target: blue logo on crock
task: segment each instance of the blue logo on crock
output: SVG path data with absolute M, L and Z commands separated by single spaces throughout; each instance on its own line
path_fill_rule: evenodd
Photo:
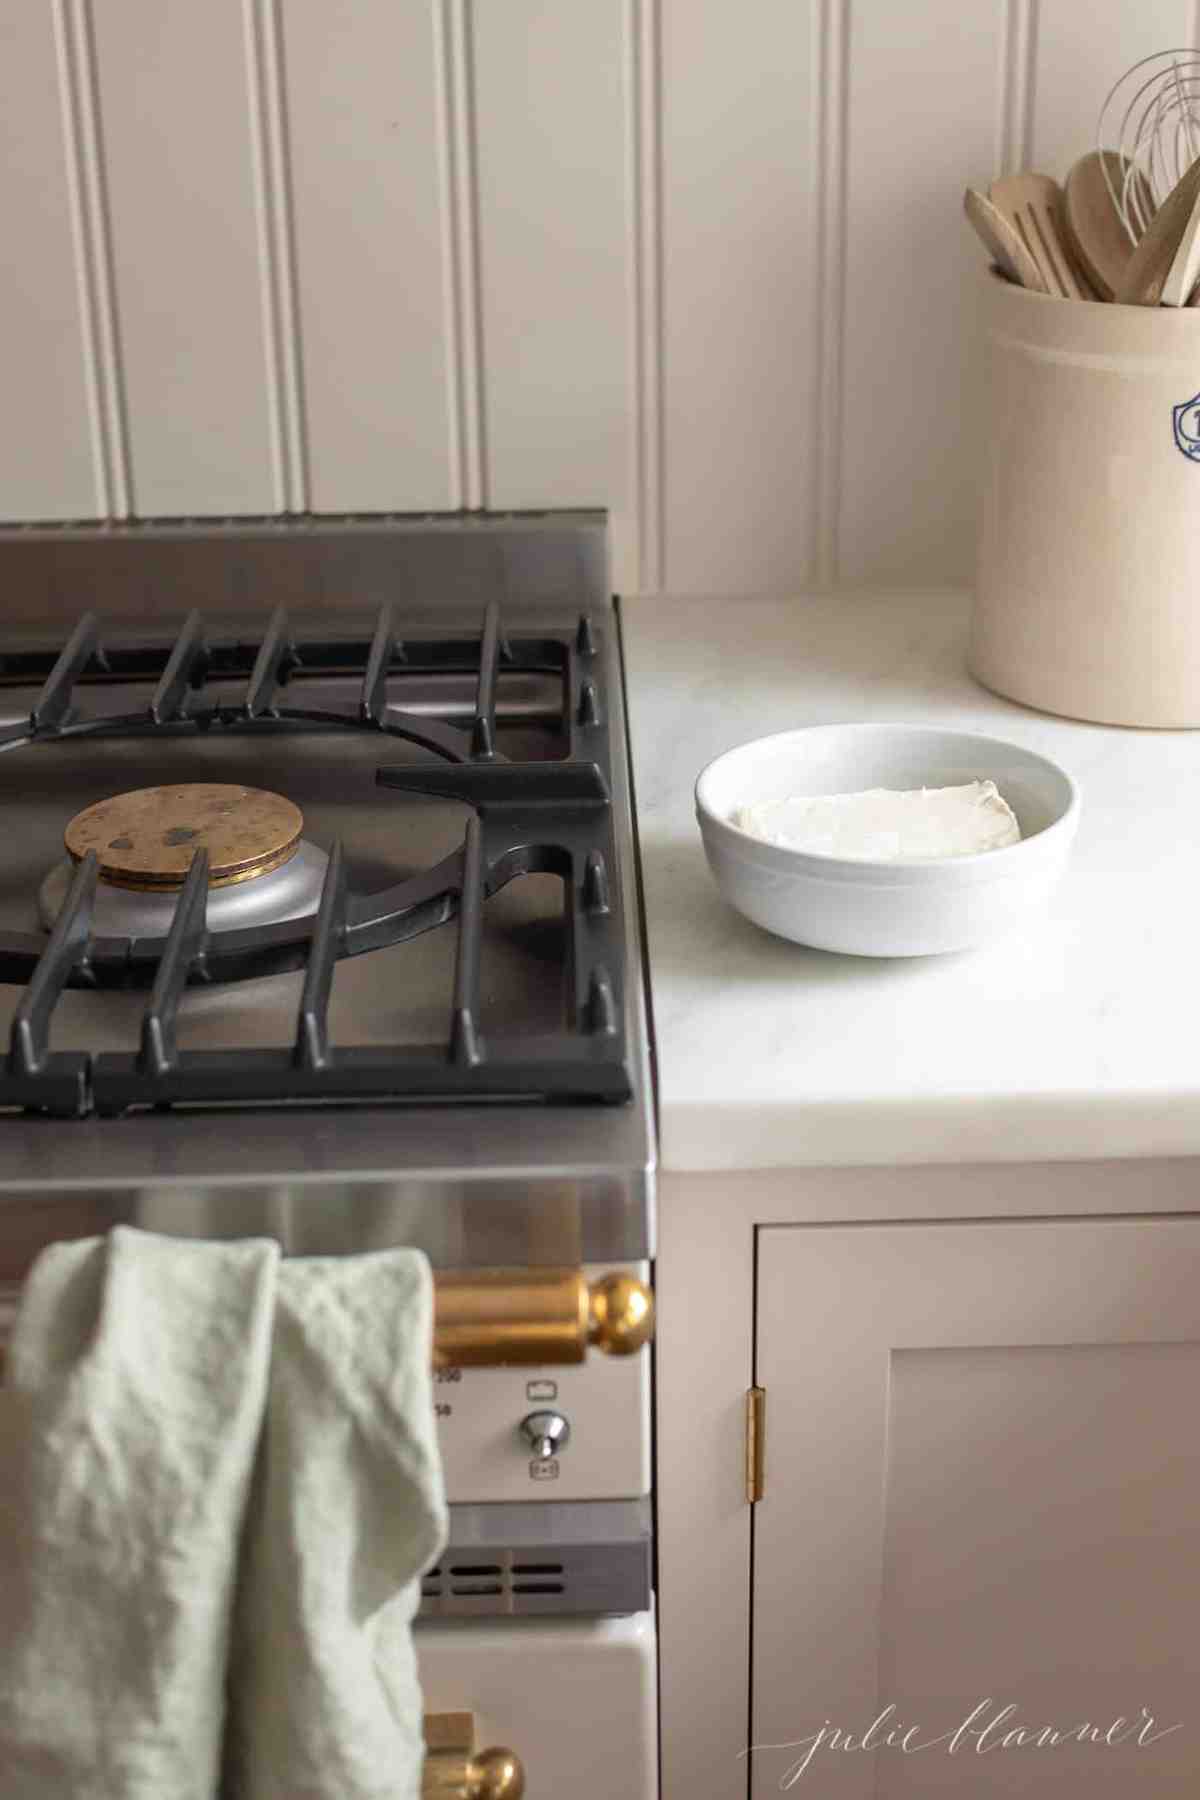
M 1200 462 L 1200 394 L 1173 408 L 1173 425 L 1175 441 L 1181 452 L 1191 460 Z

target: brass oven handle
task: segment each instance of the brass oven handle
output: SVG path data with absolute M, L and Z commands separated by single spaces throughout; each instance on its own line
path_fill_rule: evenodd
M 424 1715 L 426 1749 L 421 1800 L 520 1800 L 525 1791 L 525 1773 L 520 1758 L 510 1749 L 495 1746 L 481 1751 L 474 1750 L 474 1718 L 470 1712 Z
M 582 1363 L 590 1345 L 609 1355 L 632 1355 L 653 1336 L 654 1306 L 651 1290 L 632 1275 L 613 1271 L 590 1285 L 579 1269 L 528 1269 L 436 1272 L 433 1366 L 485 1367 Z M 0 1291 L 0 1369 L 3 1364 L 4 1312 L 12 1311 L 18 1289 Z
M 628 1273 L 608 1273 L 590 1286 L 579 1270 L 534 1268 L 513 1270 L 441 1271 L 436 1276 L 434 1364 L 472 1367 L 511 1364 L 539 1365 L 583 1362 L 589 1345 L 611 1355 L 632 1355 L 651 1339 L 655 1312 L 651 1291 Z

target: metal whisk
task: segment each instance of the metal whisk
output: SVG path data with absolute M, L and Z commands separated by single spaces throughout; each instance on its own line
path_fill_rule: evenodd
M 1105 101 L 1097 121 L 1097 149 L 1117 151 L 1119 176 L 1112 175 L 1107 157 L 1101 162 L 1109 192 L 1131 242 L 1137 243 L 1157 208 L 1200 154 L 1200 50 L 1182 48 L 1161 51 L 1138 61 L 1115 84 Z

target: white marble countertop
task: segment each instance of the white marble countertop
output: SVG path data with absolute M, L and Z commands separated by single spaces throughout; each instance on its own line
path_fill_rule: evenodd
M 659 1075 L 661 1166 L 671 1170 L 1200 1154 L 1200 731 L 1146 732 L 1073 723 L 1028 711 L 982 691 L 963 667 L 969 598 L 962 593 L 889 593 L 769 600 L 624 600 L 623 609 Z M 807 724 L 854 720 L 926 722 L 983 730 L 1046 753 L 1065 766 L 1082 787 L 1082 820 L 1072 864 L 1048 914 L 989 947 L 958 955 L 889 961 L 843 957 L 795 946 L 759 930 L 721 902 L 708 871 L 693 813 L 693 780 L 711 757 L 750 738 Z

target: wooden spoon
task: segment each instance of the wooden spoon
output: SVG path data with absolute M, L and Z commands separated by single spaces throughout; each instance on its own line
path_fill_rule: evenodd
M 1043 277 L 1046 292 L 1064 298 L 1089 299 L 1093 296 L 1077 271 L 1064 243 L 1061 225 L 1063 203 L 1062 190 L 1053 178 L 1032 172 L 1000 178 L 989 186 L 988 198 L 1014 229 Z
M 1159 304 L 1180 307 L 1197 304 L 1196 284 L 1200 278 L 1200 197 L 1194 204 L 1162 288 Z
M 1113 151 L 1092 151 L 1073 164 L 1064 184 L 1063 235 L 1098 296 L 1111 301 L 1133 255 L 1135 247 L 1114 204 L 1108 182 L 1120 193 L 1130 168 L 1129 161 Z M 1154 212 L 1153 199 L 1141 171 L 1133 173 L 1144 218 L 1149 218 Z
M 1189 168 L 1159 208 L 1136 247 L 1114 295 L 1118 303 L 1155 306 L 1160 303 L 1164 287 L 1200 194 L 1200 157 Z
M 964 208 L 966 215 L 996 263 L 1009 280 L 1033 291 L 1045 293 L 1049 291 L 1037 265 L 1029 255 L 1023 243 L 1006 219 L 983 194 L 968 186 L 964 195 Z

